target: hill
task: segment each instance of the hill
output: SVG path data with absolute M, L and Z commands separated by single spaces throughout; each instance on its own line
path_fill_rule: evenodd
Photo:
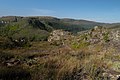
M 70 32 L 61 30 L 54 30 L 50 32 L 50 35 L 46 41 L 36 41 L 28 42 L 27 39 L 23 38 L 12 40 L 14 39 L 10 39 L 8 40 L 7 38 L 3 37 L 0 38 L 0 79 L 7 80 L 11 79 L 14 80 L 43 80 L 86 80 L 84 79 L 91 80 L 119 80 L 120 76 L 120 47 L 120 29 L 116 28 L 107 28 L 99 26 L 97 26 L 89 30 L 79 32 L 78 34 L 74 35 Z M 39 27 L 36 28 L 39 29 Z
M 42 21 L 44 25 L 45 23 L 52 27 L 56 29 L 62 29 L 73 32 L 77 32 L 77 31 L 73 29 L 74 30 L 68 29 L 66 28 L 78 28 L 78 31 L 89 29 L 94 27 L 95 26 L 108 26 L 106 27 L 110 26 L 108 27 L 113 26 L 111 27 L 115 26 L 119 26 L 120 24 L 120 23 L 112 23 L 114 24 L 107 23 L 103 23 L 91 21 L 83 20 L 78 20 L 66 18 L 61 19 L 53 17 L 47 16 L 42 16 L 28 17 L 13 16 L 4 16 L 6 17 L 1 17 L 0 19 L 0 23 L 1 25 L 11 23 L 16 23 L 14 22 L 22 23 L 20 22 L 24 20 L 25 21 L 29 21 L 31 19 L 36 19 L 40 21 L 41 23 Z
M 8 17 L 4 17 L 0 18 L 0 79 L 3 80 L 119 80 L 120 78 L 120 30 L 119 23 L 109 24 L 83 20 L 65 19 L 60 19 L 52 17 L 26 17 L 10 16 Z M 100 26 L 95 26 L 98 25 Z
M 12 16 L 4 16 L 6 17 L 1 17 L 0 20 L 0 34 L 3 36 L 4 33 L 4 36 L 12 37 L 16 36 L 14 37 L 19 37 L 19 36 L 23 37 L 27 36 L 30 40 L 34 40 L 35 39 L 37 41 L 42 40 L 46 40 L 46 39 L 51 31 L 56 29 L 60 29 L 74 33 L 76 33 L 80 31 L 87 30 L 93 28 L 93 27 L 98 25 L 99 26 L 104 24 L 105 23 L 101 23 L 90 21 L 82 20 L 66 19 L 60 19 L 53 17 L 44 16 L 32 17 L 28 17 Z

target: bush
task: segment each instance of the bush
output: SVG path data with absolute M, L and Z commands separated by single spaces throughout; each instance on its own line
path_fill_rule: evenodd
M 104 41 L 107 42 L 109 41 L 109 38 L 108 34 L 110 33 L 105 33 L 103 37 Z
M 88 42 L 82 41 L 80 42 L 73 42 L 71 46 L 73 47 L 71 48 L 77 49 L 84 48 L 88 46 L 89 45 L 91 44 Z
M 0 46 L 0 48 L 7 49 L 5 48 L 10 48 L 10 49 L 18 47 L 30 47 L 31 46 L 28 40 L 28 39 L 23 37 L 23 38 L 14 39 L 11 37 L 6 38 L 8 37 L 4 38 L 3 39 L 0 43 L 1 43 Z

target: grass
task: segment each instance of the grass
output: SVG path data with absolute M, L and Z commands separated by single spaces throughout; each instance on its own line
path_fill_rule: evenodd
M 31 45 L 33 46 L 29 47 L 25 48 L 25 47 L 20 48 L 6 49 L 1 49 L 0 57 L 2 62 L 1 61 L 0 66 L 4 61 L 11 60 L 11 58 L 13 58 L 19 60 L 20 60 L 20 64 L 12 67 L 9 67 L 5 65 L 2 65 L 0 69 L 0 78 L 8 80 L 9 77 L 9 79 L 14 80 L 18 80 L 18 78 L 21 80 L 44 80 L 81 80 L 85 79 L 94 80 L 110 80 L 106 78 L 109 76 L 103 76 L 103 74 L 107 68 L 108 69 L 115 68 L 118 72 L 119 68 L 119 62 L 114 62 L 113 64 L 113 60 L 115 60 L 119 61 L 119 55 L 113 55 L 112 53 L 116 52 L 115 51 L 113 47 L 109 47 L 109 51 L 108 49 L 107 52 L 103 50 L 104 48 L 105 47 L 99 44 L 92 45 L 92 47 L 89 46 L 89 44 L 82 41 L 81 41 L 78 43 L 72 44 L 72 48 L 71 46 L 65 47 L 67 46 L 58 46 L 52 45 L 49 43 L 45 41 L 40 41 L 42 42 L 32 42 Z M 8 78 L 7 78 L 4 76 L 8 76 Z
M 14 56 L 12 53 L 8 53 L 0 51 L 0 62 L 10 60 L 10 59 L 15 57 Z
M 83 41 L 79 42 L 73 42 L 71 45 L 71 46 L 73 49 L 77 49 L 86 48 L 89 44 L 89 42 L 86 42 Z
M 120 57 L 115 48 L 111 44 L 107 43 L 109 40 L 109 35 L 108 31 L 101 28 L 97 30 L 90 30 L 93 32 L 86 31 L 85 33 L 78 35 L 74 34 L 77 36 L 72 35 L 66 36 L 65 40 L 54 41 L 50 43 L 47 40 L 49 36 L 51 31 L 54 29 L 61 29 L 75 33 L 78 31 L 85 30 L 85 29 L 77 25 L 70 24 L 70 21 L 69 23 L 65 23 L 60 20 L 60 21 L 55 19 L 54 21 L 54 18 L 50 20 L 45 19 L 34 18 L 30 17 L 32 18 L 20 18 L 20 21 L 17 22 L 13 20 L 9 25 L 1 26 L 0 29 L 0 80 L 86 80 L 84 79 L 91 80 L 109 80 L 110 76 L 103 76 L 103 73 L 107 73 L 108 70 L 113 70 L 119 73 L 120 69 Z M 101 40 L 95 43 L 91 43 L 91 39 L 95 40 L 96 38 Z M 21 41 L 22 38 L 25 38 L 25 42 Z
M 104 64 L 104 59 L 99 57 L 97 60 L 97 53 L 92 53 L 88 51 L 80 51 L 74 53 L 68 53 L 70 52 L 69 48 L 68 51 L 64 49 L 66 48 L 61 48 L 57 46 L 56 46 L 57 48 L 55 50 L 55 46 L 48 44 L 50 43 L 43 42 L 41 43 L 33 43 L 33 46 L 29 48 L 24 50 L 24 47 L 23 49 L 19 49 L 17 50 L 23 53 L 18 55 L 14 49 L 9 51 L 10 52 L 12 51 L 14 55 L 14 56 L 18 56 L 17 59 L 20 59 L 21 63 L 20 70 L 19 72 L 19 68 L 14 69 L 12 68 L 1 69 L 0 68 L 2 77 L 4 80 L 4 76 L 10 76 L 10 77 L 15 74 L 17 75 L 13 78 L 16 79 L 18 78 L 16 76 L 21 77 L 24 79 L 22 80 L 26 80 L 30 78 L 33 80 L 39 80 L 37 79 L 46 80 L 72 80 L 76 79 L 76 78 L 81 80 L 85 78 L 88 78 L 92 80 L 100 80 L 104 78 L 102 75 L 102 74 L 104 70 L 104 66 L 107 66 L 105 62 Z M 11 56 L 7 54 L 4 56 L 6 60 L 11 58 L 5 56 Z M 46 48 L 49 48 L 45 51 L 47 52 L 44 52 L 45 49 Z M 20 72 L 24 73 L 24 76 L 20 74 L 22 73 Z M 40 48 L 43 52 L 36 50 L 40 50 Z M 10 75 L 6 72 L 8 72 L 12 75 Z M 60 50 L 63 52 L 58 52 Z M 40 56 L 43 55 L 44 55 L 46 56 Z M 55 52 L 54 54 L 52 53 Z M 49 54 L 47 55 L 44 54 Z M 24 77 L 27 76 L 29 77 Z M 44 45 L 45 47 L 44 49 Z M 47 51 L 48 49 L 48 53 Z M 34 51 L 31 51 L 32 50 Z M 52 51 L 49 51 L 50 50 Z M 3 56 L 3 53 L 2 54 Z M 12 72 L 14 73 L 11 73 Z

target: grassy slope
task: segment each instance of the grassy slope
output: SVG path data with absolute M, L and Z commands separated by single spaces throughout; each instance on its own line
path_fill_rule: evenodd
M 20 17 L 20 21 L 16 22 L 12 22 L 12 24 L 2 27 L 1 28 L 5 29 L 5 33 L 1 33 L 0 43 L 2 43 L 2 41 L 6 40 L 6 36 L 11 36 L 15 38 L 23 36 L 30 38 L 34 35 L 38 36 L 34 39 L 39 39 L 37 40 L 29 43 L 33 46 L 29 47 L 27 46 L 23 47 L 11 48 L 6 48 L 4 49 L 0 48 L 0 79 L 7 80 L 11 79 L 18 80 L 31 80 L 29 79 L 36 80 L 76 80 L 74 79 L 81 80 L 85 79 L 94 80 L 109 80 L 109 79 L 108 75 L 103 76 L 103 73 L 108 71 L 108 73 L 109 73 L 113 72 L 112 69 L 113 69 L 119 72 L 115 72 L 113 73 L 115 74 L 119 73 L 120 63 L 119 64 L 120 59 L 120 55 L 118 54 L 115 55 L 116 51 L 115 47 L 109 45 L 110 43 L 101 44 L 97 43 L 91 45 L 87 42 L 84 41 L 86 38 L 86 35 L 73 37 L 71 40 L 65 42 L 69 45 L 64 46 L 51 44 L 49 42 L 45 41 L 39 41 L 43 35 L 48 34 L 49 34 L 46 27 L 45 29 L 44 26 L 34 26 L 34 24 L 29 24 L 27 20 L 30 18 L 23 18 L 22 21 Z M 47 21 L 45 17 L 44 16 L 42 20 L 41 16 L 38 20 L 43 23 L 46 24 L 51 30 L 51 27 L 57 29 L 61 29 L 61 27 L 66 30 L 63 26 L 63 25 L 67 26 L 71 26 L 71 21 L 66 21 L 57 19 L 53 20 L 53 18 L 49 20 L 47 16 Z M 77 24 L 79 24 L 75 22 L 73 22 Z M 88 34 L 87 38 L 89 38 Z M 84 23 L 79 23 L 81 24 L 83 24 Z M 73 28 L 73 23 L 72 26 Z M 58 26 L 57 28 L 55 27 Z M 81 41 L 76 41 L 79 40 Z
M 78 79 L 82 80 L 86 78 L 90 80 L 100 80 L 105 79 L 107 80 L 107 76 L 103 76 L 102 73 L 106 70 L 108 70 L 114 68 L 118 69 L 119 67 L 118 68 L 119 63 L 116 64 L 115 61 L 113 64 L 112 60 L 117 59 L 115 60 L 119 60 L 120 55 L 117 55 L 111 54 L 115 52 L 113 47 L 108 47 L 107 52 L 104 51 L 104 45 L 96 44 L 91 46 L 91 48 L 90 48 L 85 44 L 78 45 L 81 46 L 76 48 L 77 47 L 61 46 L 63 47 L 59 46 L 51 45 L 50 43 L 46 42 L 31 42 L 32 46 L 31 47 L 23 48 L 19 48 L 3 50 L 0 50 L 0 61 L 4 62 L 5 63 L 0 63 L 1 66 L 0 71 L 2 71 L 2 73 L 0 75 L 0 77 L 9 79 L 3 76 L 9 76 L 11 77 L 15 74 L 18 74 L 18 77 L 20 77 L 24 80 L 29 80 L 30 77 L 33 80 L 39 80 L 37 79 L 46 80 L 71 80 Z M 9 61 L 10 61 L 14 60 L 15 59 L 13 62 L 12 66 L 8 66 Z M 9 74 L 3 70 L 6 70 L 14 72 L 14 73 L 9 72 Z M 21 72 L 25 74 L 24 76 L 20 75 Z M 19 73 L 18 73 L 14 71 L 18 70 L 20 69 Z M 18 60 L 19 63 L 15 64 Z M 27 79 L 24 79 L 26 77 Z M 4 55 L 3 53 L 4 51 Z

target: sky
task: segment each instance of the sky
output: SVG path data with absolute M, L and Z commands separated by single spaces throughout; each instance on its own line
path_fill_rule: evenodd
M 120 0 L 0 0 L 0 16 L 51 16 L 61 18 L 65 18 L 82 19 L 89 20 L 93 21 L 109 23 L 115 23 L 120 22 Z

